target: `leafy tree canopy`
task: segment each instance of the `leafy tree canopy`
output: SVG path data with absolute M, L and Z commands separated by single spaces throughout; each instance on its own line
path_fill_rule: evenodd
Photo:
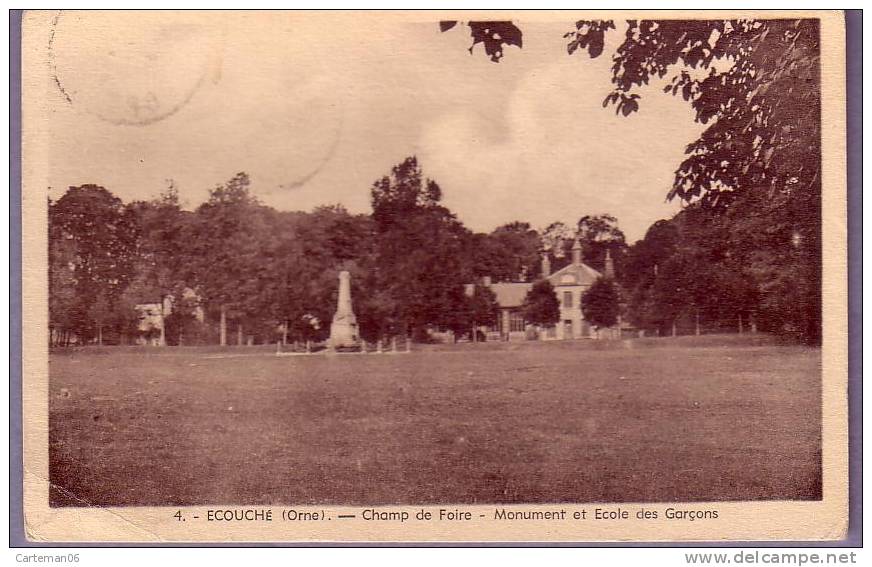
M 480 275 L 492 276 L 494 281 L 506 281 L 510 282 L 525 281 L 530 281 L 539 275 L 540 267 L 540 253 L 541 243 L 537 231 L 533 229 L 529 223 L 516 221 L 498 227 L 485 238 L 476 261 L 476 265 L 489 266 L 489 272 Z
M 138 228 L 134 216 L 120 200 L 103 187 L 91 184 L 70 188 L 57 202 L 49 203 L 49 260 L 50 306 L 64 311 L 52 315 L 49 320 L 83 338 L 96 337 L 99 329 L 108 318 L 120 296 L 134 277 Z
M 543 279 L 535 282 L 525 298 L 524 305 L 524 319 L 535 325 L 548 326 L 556 324 L 560 319 L 560 306 L 554 289 L 551 283 L 547 280 Z
M 395 312 L 391 317 L 404 327 L 421 329 L 428 324 L 442 322 L 445 313 L 458 308 L 463 284 L 472 278 L 466 258 L 470 233 L 449 210 L 440 204 L 441 190 L 436 182 L 424 177 L 416 157 L 412 156 L 392 168 L 391 174 L 376 181 L 371 190 L 376 252 L 381 287 L 389 292 L 394 301 Z
M 486 55 L 494 62 L 498 62 L 504 55 L 504 46 L 511 46 L 522 47 L 523 39 L 522 31 L 510 21 L 469 21 L 468 25 L 473 42 L 468 52 L 473 53 L 475 45 L 481 43 L 484 47 Z M 443 33 L 453 28 L 459 22 L 455 21 L 440 21 L 440 29 Z
M 597 329 L 608 328 L 617 324 L 620 311 L 620 299 L 617 287 L 611 278 L 600 277 L 581 296 L 581 309 L 585 320 Z

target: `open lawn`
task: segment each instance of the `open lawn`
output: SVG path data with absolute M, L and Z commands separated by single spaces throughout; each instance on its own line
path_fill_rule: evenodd
M 820 350 L 794 346 L 779 346 L 764 338 L 704 337 L 697 338 L 464 345 L 422 348 L 409 354 L 276 356 L 258 349 L 87 349 L 50 355 L 50 472 L 52 505 L 334 504 L 573 502 L 633 502 L 821 498 Z

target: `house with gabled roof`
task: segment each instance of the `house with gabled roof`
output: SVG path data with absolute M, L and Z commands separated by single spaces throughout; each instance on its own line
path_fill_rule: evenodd
M 572 249 L 572 260 L 568 265 L 552 273 L 547 255 L 543 258 L 542 269 L 542 278 L 548 280 L 552 285 L 560 305 L 560 321 L 554 326 L 540 331 L 539 338 L 558 340 L 592 337 L 593 333 L 590 324 L 584 320 L 581 309 L 581 298 L 584 293 L 602 274 L 582 262 L 582 247 L 580 241 L 576 239 Z M 494 338 L 501 338 L 505 340 L 520 340 L 526 338 L 531 326 L 524 320 L 523 311 L 524 301 L 533 284 L 524 282 L 511 282 L 491 283 L 489 278 L 484 278 L 483 284 L 494 292 L 499 311 L 496 325 L 489 329 Z M 607 250 L 604 274 L 613 278 L 614 269 L 611 257 Z
M 602 274 L 582 262 L 582 249 L 580 241 L 576 238 L 572 251 L 572 260 L 568 265 L 557 271 L 544 277 L 552 284 L 560 304 L 560 320 L 556 326 L 545 330 L 546 338 L 568 339 L 592 337 L 591 325 L 584 319 L 581 309 L 581 297 L 587 290 Z M 606 273 L 613 271 L 611 257 L 607 254 L 606 265 Z M 543 272 L 551 271 L 546 257 L 543 267 Z

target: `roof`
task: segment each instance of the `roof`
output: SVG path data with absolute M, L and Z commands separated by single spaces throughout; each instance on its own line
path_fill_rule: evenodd
M 547 278 L 554 287 L 571 285 L 590 286 L 600 277 L 600 273 L 584 263 L 570 264 L 553 273 Z M 527 294 L 532 288 L 533 284 L 524 282 L 504 282 L 500 283 L 493 283 L 488 286 L 495 295 L 497 304 L 501 308 L 513 308 L 523 306 Z M 472 295 L 475 284 L 466 284 L 465 291 L 467 295 Z M 565 282 L 561 281 L 568 275 L 572 276 L 572 282 Z
M 489 288 L 495 293 L 496 301 L 500 308 L 505 308 L 518 307 L 522 306 L 528 292 L 532 287 L 532 283 L 492 283 Z
M 563 285 L 575 285 L 590 286 L 600 277 L 600 273 L 592 268 L 583 263 L 575 264 L 572 263 L 553 273 L 547 278 L 551 283 L 555 287 Z M 564 276 L 572 275 L 575 282 L 564 282 Z

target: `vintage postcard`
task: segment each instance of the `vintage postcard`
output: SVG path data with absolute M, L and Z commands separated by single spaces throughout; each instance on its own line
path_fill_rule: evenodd
M 36 11 L 25 12 L 22 24 L 22 143 L 24 508 L 27 538 L 42 542 L 513 542 L 838 540 L 848 527 L 845 17 L 842 12 L 672 12 Z

